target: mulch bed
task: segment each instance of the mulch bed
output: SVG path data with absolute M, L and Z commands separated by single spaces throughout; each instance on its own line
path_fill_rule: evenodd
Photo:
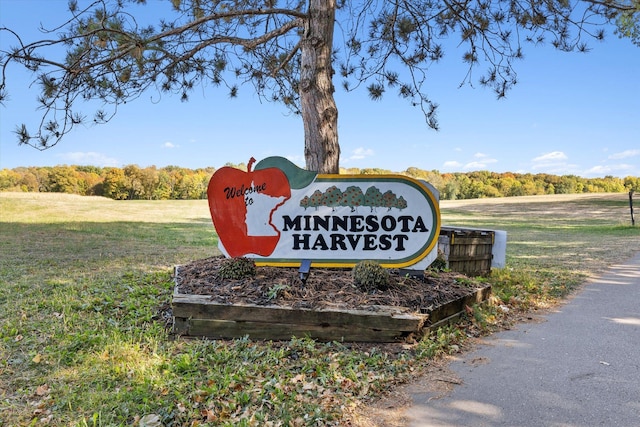
M 354 285 L 350 269 L 312 268 L 309 276 L 305 283 L 300 279 L 298 269 L 290 267 L 257 267 L 257 276 L 238 280 L 221 279 L 217 273 L 225 257 L 213 257 L 194 261 L 178 267 L 179 273 L 176 278 L 178 292 L 182 294 L 210 295 L 213 302 L 224 304 L 239 304 L 276 305 L 294 308 L 317 309 L 335 308 L 340 309 L 369 309 L 373 310 L 377 307 L 400 307 L 412 312 L 427 313 L 441 305 L 470 294 L 481 285 L 461 274 L 449 272 L 427 272 L 424 277 L 414 277 L 403 274 L 398 270 L 390 270 L 392 280 L 387 291 L 363 292 Z

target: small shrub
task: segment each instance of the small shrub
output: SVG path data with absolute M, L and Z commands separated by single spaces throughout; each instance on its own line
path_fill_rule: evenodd
M 438 250 L 437 256 L 436 258 L 431 264 L 428 268 L 433 271 L 445 271 L 447 268 L 447 261 L 445 253 L 441 250 Z
M 267 299 L 272 300 L 276 299 L 286 292 L 290 289 L 290 286 L 289 286 L 285 284 L 281 283 L 273 286 L 268 289 L 267 294 Z
M 439 328 L 423 338 L 418 344 L 415 350 L 416 359 L 429 359 L 448 354 L 453 354 L 459 351 L 466 338 L 464 331 L 455 325 L 447 325 Z
M 256 269 L 255 262 L 248 258 L 240 257 L 225 259 L 221 265 L 218 273 L 221 278 L 235 280 L 247 277 L 251 277 L 256 275 Z
M 369 292 L 377 290 L 384 290 L 388 289 L 390 278 L 389 272 L 386 269 L 376 262 L 371 260 L 364 260 L 355 265 L 352 271 L 352 275 L 354 280 L 354 284 L 360 289 L 365 292 Z

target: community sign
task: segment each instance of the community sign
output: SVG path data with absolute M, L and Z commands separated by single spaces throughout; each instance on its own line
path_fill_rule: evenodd
M 213 174 L 208 187 L 208 201 L 213 223 L 219 238 L 219 248 L 226 257 L 250 257 L 259 265 L 298 266 L 304 260 L 310 260 L 312 266 L 335 267 L 350 267 L 362 260 L 374 260 L 386 267 L 408 267 L 417 263 L 430 253 L 437 243 L 440 227 L 440 214 L 437 198 L 424 182 L 400 175 L 362 175 L 320 174 L 302 169 L 283 157 L 268 157 L 254 165 L 256 159 L 251 158 L 246 171 L 230 167 L 222 167 Z

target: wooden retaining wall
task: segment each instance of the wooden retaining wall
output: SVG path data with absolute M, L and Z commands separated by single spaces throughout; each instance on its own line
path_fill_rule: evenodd
M 255 339 L 280 340 L 289 340 L 293 336 L 301 337 L 305 336 L 324 341 L 373 342 L 388 342 L 401 341 L 410 336 L 421 336 L 433 328 L 455 320 L 464 312 L 465 307 L 484 301 L 490 296 L 491 288 L 487 286 L 479 289 L 469 295 L 437 307 L 429 313 L 415 313 L 406 308 L 374 306 L 355 310 L 323 309 L 316 310 L 291 308 L 273 305 L 261 306 L 249 304 L 222 304 L 211 301 L 210 296 L 174 293 L 172 304 L 174 320 L 173 333 L 180 336 L 225 339 L 241 338 L 245 336 Z

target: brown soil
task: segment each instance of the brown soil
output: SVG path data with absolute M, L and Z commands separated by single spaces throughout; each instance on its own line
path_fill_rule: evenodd
M 285 267 L 257 267 L 257 276 L 238 280 L 223 279 L 217 274 L 224 257 L 214 257 L 200 260 L 178 267 L 176 280 L 178 293 L 186 294 L 211 295 L 212 301 L 225 304 L 244 303 L 262 305 L 272 304 L 297 308 L 319 309 L 324 308 L 361 309 L 389 306 L 404 308 L 408 311 L 426 313 L 438 306 L 469 294 L 479 285 L 467 277 L 458 273 L 443 272 L 435 273 L 428 272 L 424 276 L 414 277 L 403 275 L 397 270 L 390 270 L 391 281 L 388 289 L 384 291 L 364 292 L 354 285 L 350 269 L 312 268 L 307 280 L 303 283 L 297 268 Z

